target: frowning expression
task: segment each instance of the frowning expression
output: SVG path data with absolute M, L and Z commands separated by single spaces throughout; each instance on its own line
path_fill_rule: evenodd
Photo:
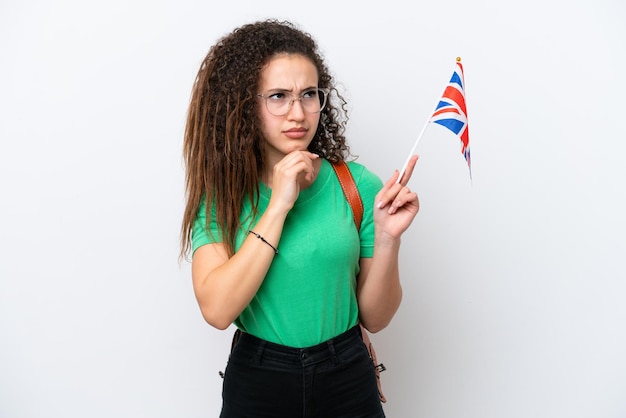
M 320 118 L 320 112 L 309 112 L 304 108 L 301 100 L 293 100 L 287 112 L 283 115 L 277 116 L 269 111 L 265 101 L 273 95 L 279 95 L 273 97 L 286 97 L 298 98 L 312 89 L 316 89 L 318 85 L 318 73 L 316 67 L 307 57 L 296 54 L 280 54 L 270 60 L 261 72 L 259 85 L 260 103 L 259 109 L 268 160 L 271 165 L 277 162 L 291 152 L 298 150 L 306 150 L 314 137 Z

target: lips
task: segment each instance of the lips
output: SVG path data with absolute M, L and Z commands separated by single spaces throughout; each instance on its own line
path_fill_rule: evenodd
M 307 134 L 308 130 L 304 128 L 291 128 L 291 129 L 284 131 L 285 137 L 286 136 L 291 139 L 300 139 L 304 137 Z

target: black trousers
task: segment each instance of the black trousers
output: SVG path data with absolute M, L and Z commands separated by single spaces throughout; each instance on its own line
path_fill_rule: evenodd
M 221 418 L 358 418 L 385 418 L 378 395 L 377 381 L 373 364 L 361 337 L 360 330 L 357 326 L 334 338 L 315 346 L 302 349 L 274 344 L 243 333 L 229 358 L 223 382 L 223 402 Z

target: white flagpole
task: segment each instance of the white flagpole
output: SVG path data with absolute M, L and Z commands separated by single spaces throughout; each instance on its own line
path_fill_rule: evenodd
M 405 172 L 409 162 L 411 158 L 414 154 L 416 150 L 417 146 L 421 139 L 429 123 L 432 116 L 432 113 L 428 118 L 411 150 L 409 154 L 397 180 L 396 183 L 400 182 Z

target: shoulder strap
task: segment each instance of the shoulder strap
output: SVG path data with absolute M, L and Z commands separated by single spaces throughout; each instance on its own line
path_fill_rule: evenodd
M 345 161 L 330 162 L 336 173 L 346 198 L 352 209 L 355 225 L 359 232 L 364 210 L 363 203 L 360 194 L 353 177 Z M 370 340 L 368 332 L 360 322 L 359 323 L 362 338 L 365 345 L 374 364 L 380 401 L 386 403 L 386 398 L 383 393 L 380 377 L 380 372 L 385 371 L 386 369 L 383 363 L 377 364 L 377 360 L 373 345 Z
M 331 162 L 331 163 L 336 173 L 346 198 L 352 209 L 355 225 L 358 232 L 360 228 L 364 210 L 362 201 L 357 187 L 353 177 L 345 161 Z

